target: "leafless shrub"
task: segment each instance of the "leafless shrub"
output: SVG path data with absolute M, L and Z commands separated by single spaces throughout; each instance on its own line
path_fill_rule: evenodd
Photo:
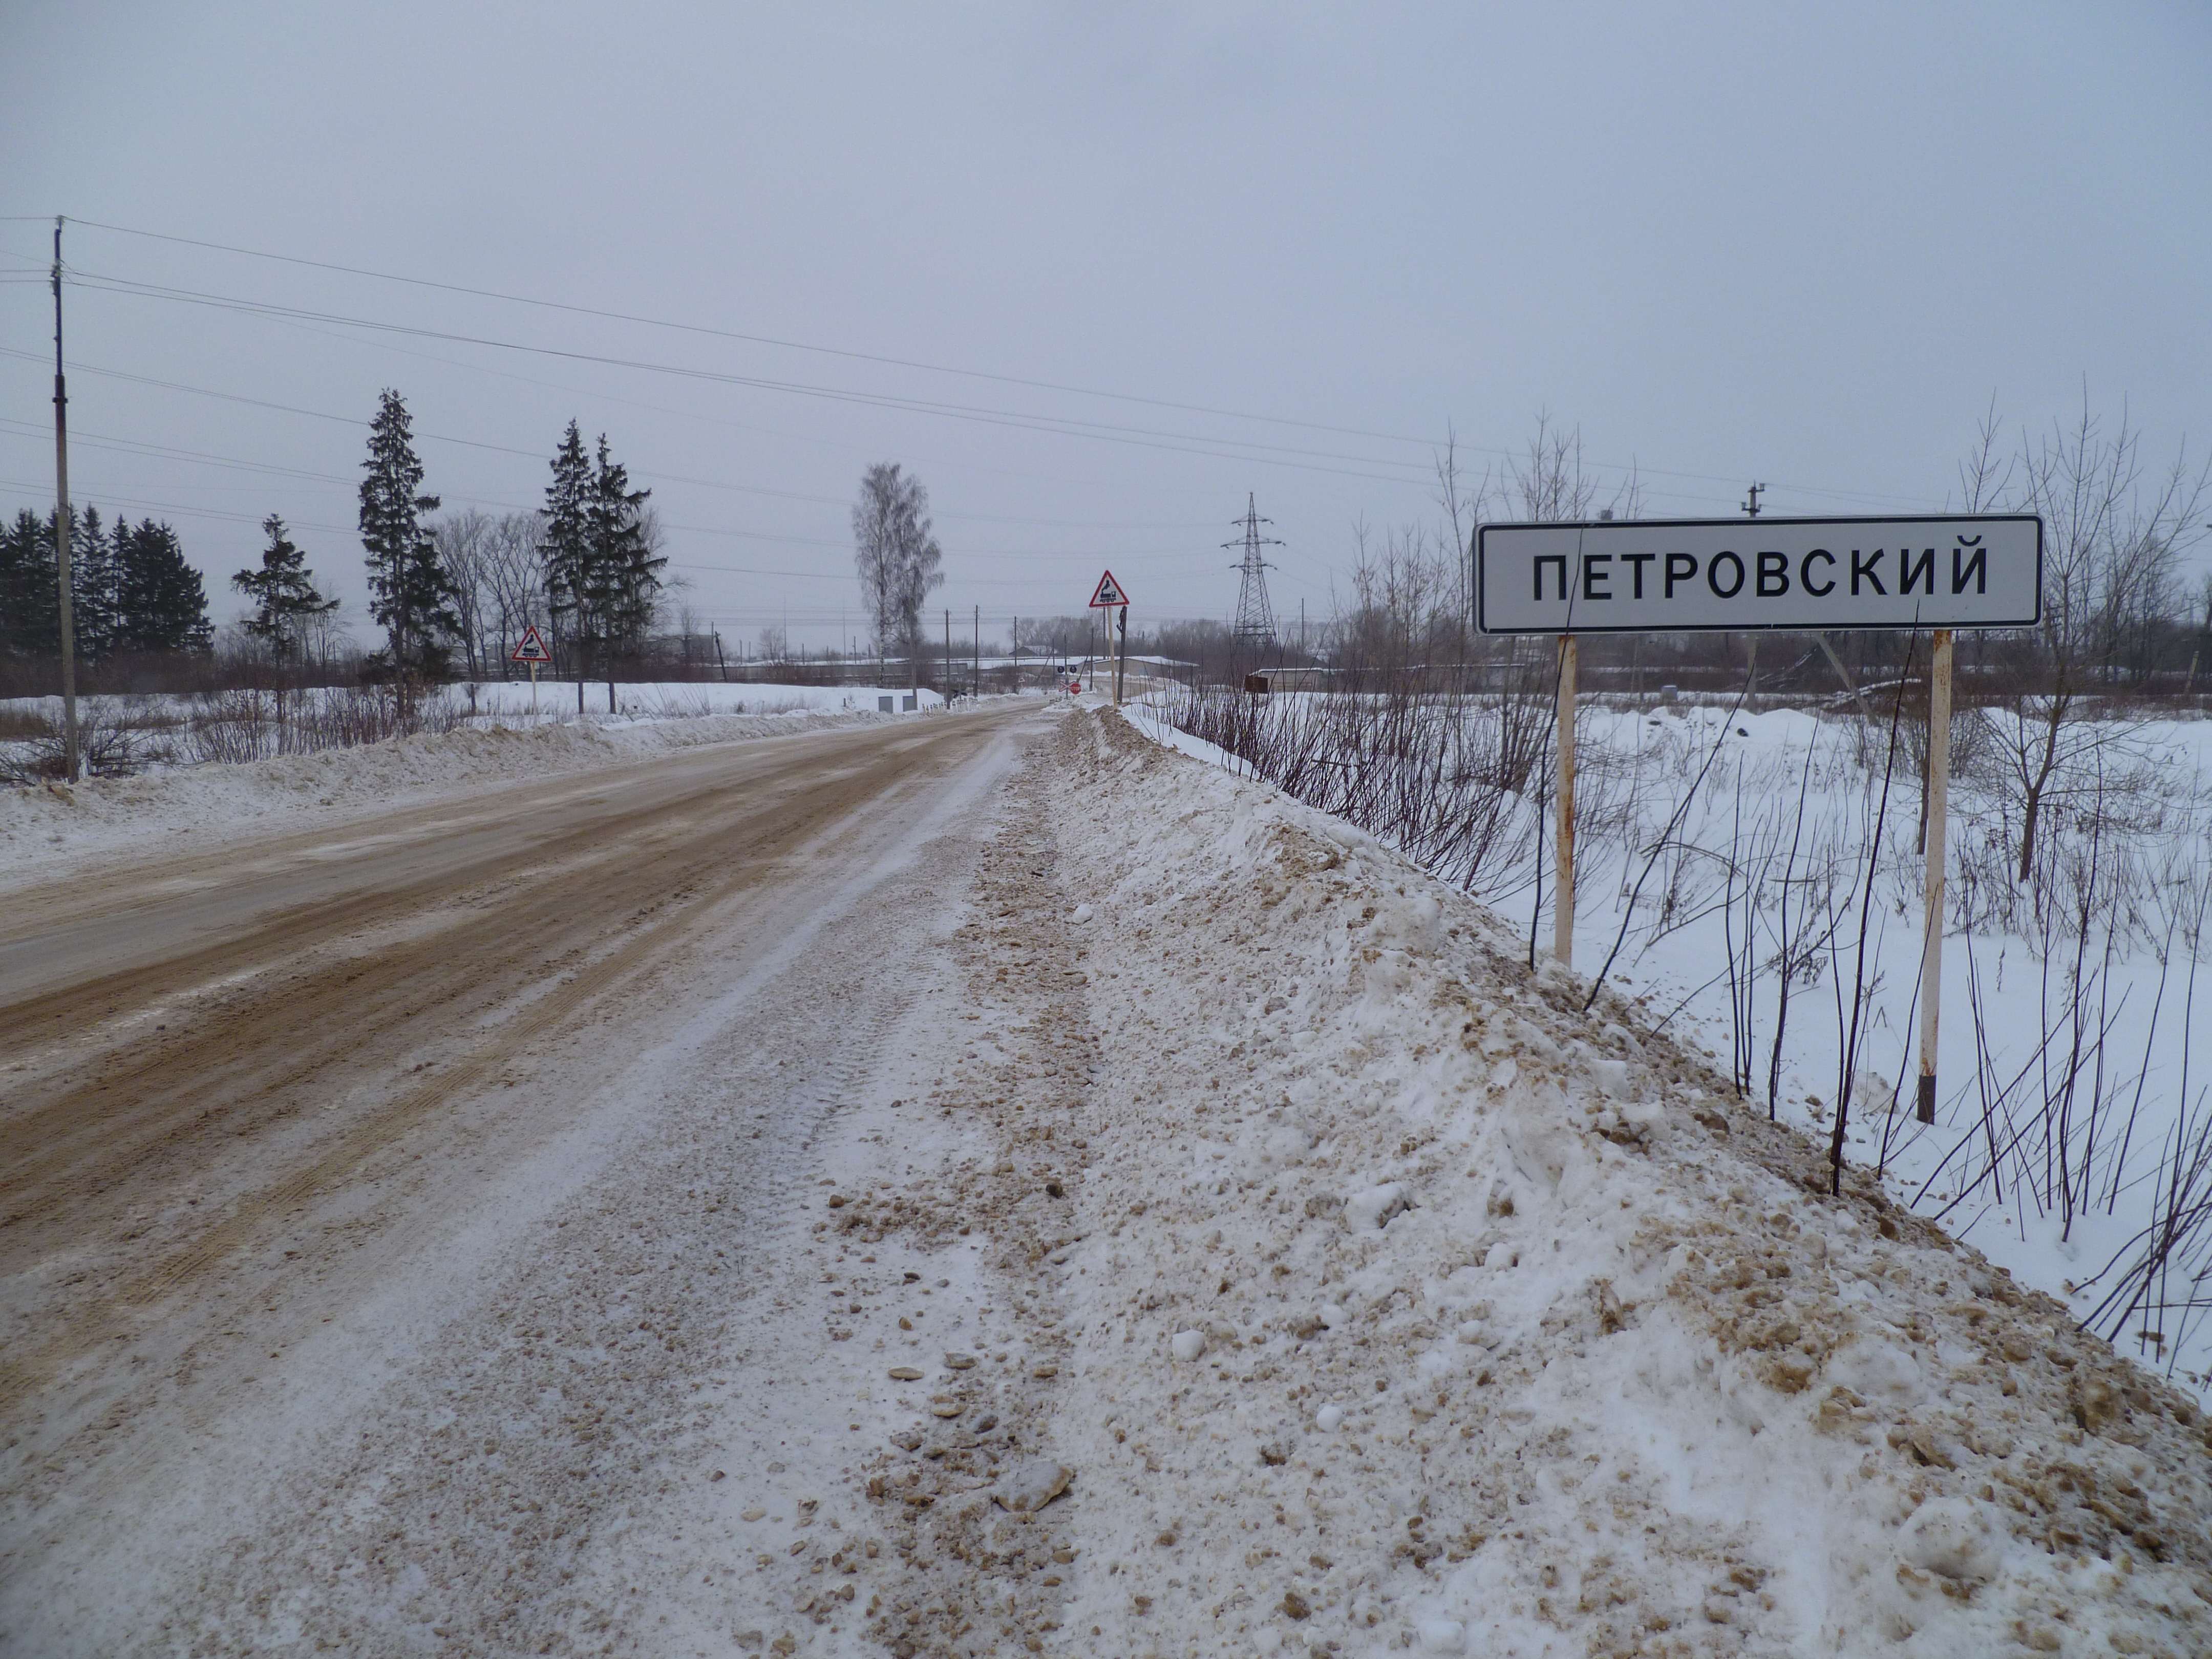
M 711 697 L 704 691 L 678 692 L 659 690 L 648 700 L 640 704 L 636 711 L 653 719 L 695 719 L 710 716 L 717 712 Z
M 161 713 L 151 699 L 139 697 L 82 699 L 78 709 L 78 748 L 82 777 L 110 778 L 131 775 L 174 758 L 171 731 L 176 721 Z M 5 729 L 0 731 L 0 784 L 21 786 L 60 781 L 66 774 L 64 735 L 60 718 L 42 710 L 10 711 Z
M 2156 677 L 2157 647 L 2182 607 L 2179 574 L 2182 557 L 2203 536 L 2207 501 L 2212 501 L 2212 460 L 2191 470 L 2185 447 L 2162 474 L 2147 474 L 2142 435 L 2124 413 L 2110 427 L 2093 411 L 2085 392 L 2080 416 L 2041 434 L 2022 433 L 2014 458 L 2000 459 L 2001 425 L 1993 410 L 1980 426 L 1978 446 L 1960 469 L 1960 481 L 1968 512 L 2004 507 L 2039 513 L 2045 525 L 2044 613 L 2040 626 L 2010 641 L 2003 764 L 2018 797 L 2016 870 L 2022 884 L 2038 878 L 2042 822 L 2068 775 L 2094 769 L 2099 752 L 2129 730 L 2124 691 L 2148 686 Z
M 1395 847 L 1444 878 L 1494 898 L 1511 890 L 1529 854 L 1535 803 L 1505 782 L 1513 770 L 1503 747 L 1527 720 L 1526 712 L 1504 701 L 1399 686 L 1387 690 L 1255 697 L 1224 688 L 1176 688 L 1167 706 L 1170 722 L 1219 747 L 1252 771 L 1303 801 L 1346 818 Z
M 230 763 L 366 744 L 403 735 L 448 733 L 466 723 L 466 714 L 443 692 L 423 693 L 392 684 L 295 692 L 245 689 L 207 694 L 192 701 L 185 717 L 185 753 L 198 763 Z

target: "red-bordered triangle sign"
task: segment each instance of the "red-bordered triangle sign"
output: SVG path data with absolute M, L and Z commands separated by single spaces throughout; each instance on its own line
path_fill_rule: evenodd
M 511 655 L 511 660 L 518 662 L 551 662 L 554 657 L 535 626 L 526 627 L 521 638 Z
M 1118 607 L 1129 603 L 1126 594 L 1109 569 L 1103 576 L 1089 604 L 1092 607 Z

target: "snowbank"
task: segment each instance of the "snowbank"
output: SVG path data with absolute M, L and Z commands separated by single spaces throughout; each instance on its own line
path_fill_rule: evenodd
M 2197 717 L 2117 721 L 2095 738 L 2069 736 L 2074 758 L 2048 798 L 2074 804 L 2044 820 L 2045 874 L 2018 884 L 2018 785 L 2001 757 L 2019 734 L 2011 715 L 1985 708 L 1960 718 L 1951 807 L 1939 1092 L 1932 1126 L 1914 1121 L 1923 874 L 1909 744 L 1879 831 L 1881 754 L 1855 724 L 1799 711 L 1670 704 L 1641 713 L 1615 704 L 1584 709 L 1579 743 L 1578 902 L 1574 961 L 1586 970 L 1601 963 L 1690 1050 L 1737 1057 L 1762 1108 L 1819 1136 L 1832 1134 L 1850 1048 L 1847 1150 L 1853 1160 L 1884 1164 L 1891 1197 L 1936 1220 L 2212 1405 L 2212 1323 L 2196 1316 L 2189 1286 L 2211 1261 L 2192 1194 L 2170 1182 L 2209 1123 L 2201 1079 L 2191 1085 L 2190 1020 L 2203 1023 L 2195 980 L 2212 960 L 2212 722 Z M 1524 803 L 1471 889 L 1549 943 L 1553 916 L 1534 917 L 1530 880 L 1548 876 L 1550 838 Z M 1247 777 L 1248 764 L 1168 723 L 1171 706 L 1160 699 L 1129 716 L 1158 741 Z M 1318 708 L 1327 700 L 1298 691 L 1271 698 L 1268 710 Z M 2085 914 L 2098 948 L 2078 956 L 2073 945 Z M 1462 817 L 1434 811 L 1429 823 L 1480 822 L 1475 795 Z M 1377 826 L 1390 817 L 1388 790 L 1370 798 Z M 2160 1239 L 2172 1248 L 2162 1271 L 2144 1263 Z M 1863 933 L 1852 910 L 1874 878 Z
M 1048 787 L 1061 872 L 1080 872 L 1086 998 L 1108 1048 L 1102 1085 L 1085 1096 L 1079 1216 L 1055 1285 L 1066 1353 L 1048 1453 L 1076 1471 L 1064 1523 L 1084 1544 L 1055 1640 L 1068 1651 L 1419 1650 L 1484 1654 L 2067 1651 L 2177 1654 L 2212 1650 L 2212 1493 L 2206 1422 L 2192 1400 L 2077 1333 L 2063 1308 L 1897 1207 L 1856 1171 L 1832 1200 L 1823 1152 L 1808 1136 L 1729 1109 L 1720 1079 L 1610 994 L 1587 1017 L 1565 975 L 1528 972 L 1520 943 L 1479 907 L 1340 823 L 1146 742 L 1115 716 L 1074 714 Z
M 587 682 L 585 702 L 587 715 L 605 720 L 660 720 L 710 714 L 813 712 L 838 713 L 878 710 L 881 696 L 894 697 L 893 710 L 903 709 L 903 697 L 917 695 L 921 708 L 941 707 L 942 696 L 927 687 L 915 693 L 904 686 L 849 685 L 806 685 L 771 682 L 617 682 L 614 715 L 608 714 L 606 683 Z M 504 719 L 527 718 L 532 707 L 532 686 L 526 679 L 452 686 L 447 693 L 455 703 Z M 575 714 L 575 684 L 547 682 L 538 686 L 536 707 L 547 717 Z
M 547 720 L 520 728 L 500 724 L 243 763 L 167 769 L 123 779 L 0 791 L 0 889 L 52 878 L 58 867 L 123 852 L 143 853 L 149 837 L 216 831 L 288 832 L 358 816 L 370 805 L 398 808 L 425 803 L 447 792 L 473 793 L 485 783 L 585 771 L 699 745 L 769 737 L 898 716 L 801 709 L 784 713 L 710 715 L 614 723 Z

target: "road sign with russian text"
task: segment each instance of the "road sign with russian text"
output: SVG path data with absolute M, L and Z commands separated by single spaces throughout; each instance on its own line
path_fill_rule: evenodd
M 1776 518 L 1484 525 L 1476 532 L 1474 595 L 1476 626 L 1482 634 L 2023 627 L 2039 621 L 2043 523 L 2033 514 L 1807 519 Z

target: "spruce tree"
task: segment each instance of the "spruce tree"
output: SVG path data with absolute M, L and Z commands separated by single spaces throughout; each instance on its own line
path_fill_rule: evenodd
M 551 462 L 553 478 L 546 490 L 538 548 L 557 645 L 569 652 L 580 678 L 595 665 L 595 647 L 601 635 L 592 603 L 589 511 L 594 487 L 591 468 L 576 422 L 572 420 Z
M 601 434 L 597 447 L 597 464 L 587 519 L 595 586 L 599 595 L 606 639 L 612 653 L 634 658 L 641 652 L 653 615 L 665 558 L 654 554 L 647 538 L 642 507 L 652 492 L 629 489 L 625 466 L 611 461 L 606 437 Z
M 571 653 L 580 678 L 606 675 L 611 682 L 617 659 L 638 654 L 652 623 L 665 559 L 654 551 L 643 510 L 651 491 L 629 489 L 625 466 L 613 461 L 604 434 L 599 439 L 595 458 L 585 450 L 578 424 L 572 420 L 551 462 L 553 478 L 546 491 L 538 545 L 557 637 Z
M 370 659 L 374 669 L 412 684 L 441 679 L 450 672 L 449 641 L 459 630 L 452 581 L 440 562 L 434 542 L 422 523 L 423 514 L 438 510 L 440 498 L 419 493 L 424 471 L 411 447 L 410 416 L 398 393 L 386 388 L 372 426 L 366 477 L 360 486 L 359 528 L 367 556 L 374 621 L 387 631 L 387 647 Z
M 206 651 L 212 641 L 203 578 L 184 556 L 179 538 L 172 526 L 147 519 L 133 528 L 119 519 L 110 539 L 114 571 L 115 617 L 113 648 L 150 652 Z
M 0 652 L 40 658 L 58 655 L 58 586 L 52 514 L 42 518 L 24 507 L 0 536 Z
M 290 541 L 282 517 L 272 514 L 262 525 L 270 545 L 262 551 L 260 570 L 241 570 L 234 575 L 231 585 L 254 601 L 255 611 L 242 624 L 248 635 L 264 641 L 279 661 L 295 660 L 302 653 L 304 628 L 314 618 L 337 611 L 339 600 L 324 598 L 314 586 L 313 573 L 305 567 L 303 552 Z
M 80 511 L 72 509 L 71 551 L 71 591 L 75 648 L 81 660 L 93 662 L 125 646 L 128 630 L 122 592 L 119 543 L 128 520 L 118 520 L 112 535 L 103 525 L 96 507 L 88 505 Z

